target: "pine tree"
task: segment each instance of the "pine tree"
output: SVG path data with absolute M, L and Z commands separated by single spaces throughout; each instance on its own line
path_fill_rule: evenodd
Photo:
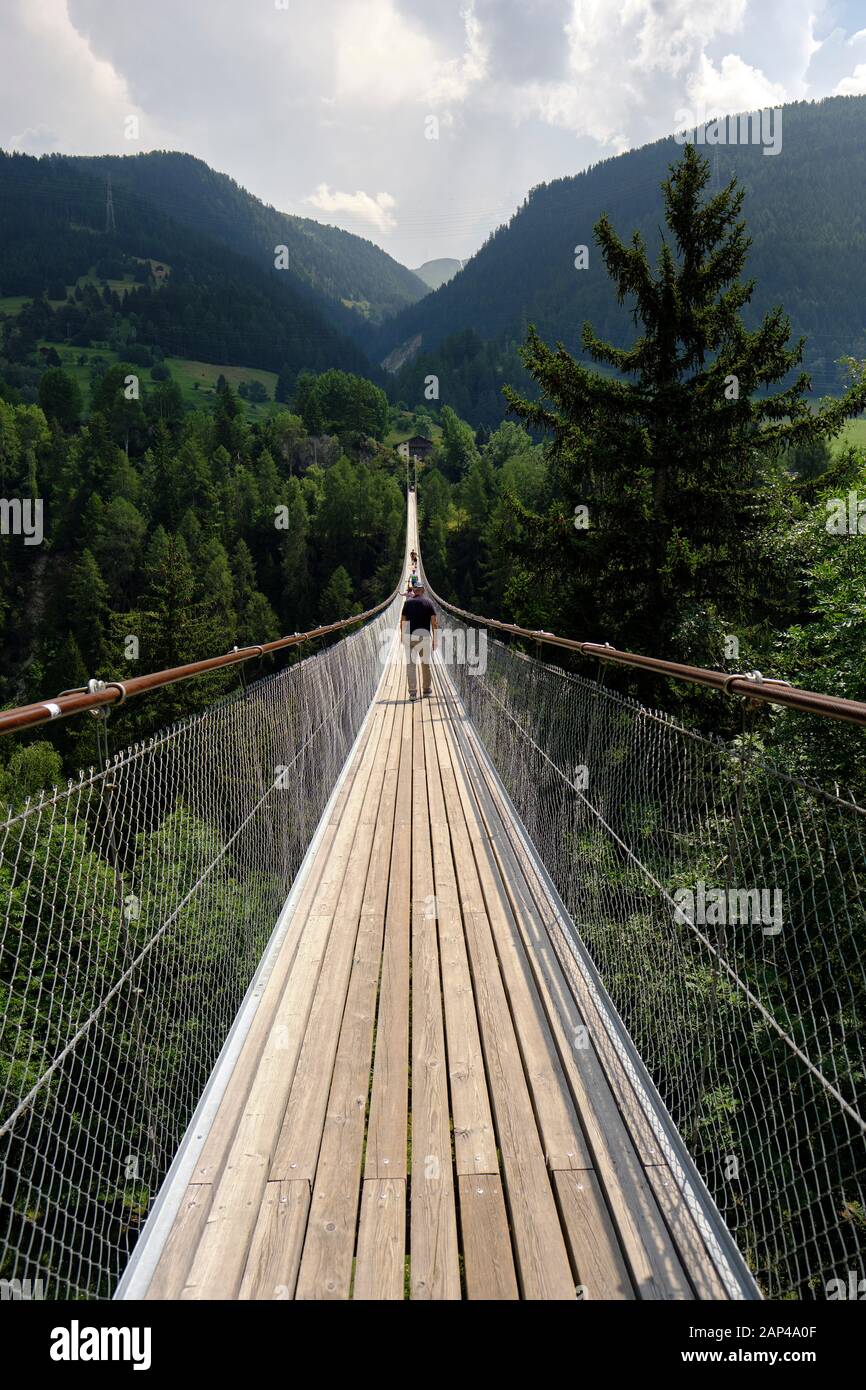
M 353 595 L 351 578 L 343 566 L 338 566 L 332 574 L 321 597 L 319 618 L 323 624 L 331 623 L 350 616 L 353 611 L 352 599 Z
M 257 588 L 255 565 L 248 545 L 241 538 L 232 553 L 232 572 L 235 610 L 240 623 L 245 622 L 250 602 Z
M 126 616 L 125 627 L 140 638 L 140 668 L 146 671 L 162 670 L 224 653 L 232 644 L 225 627 L 229 620 L 220 608 L 220 599 L 232 593 L 230 574 L 227 587 L 222 567 L 228 568 L 222 548 L 210 552 L 210 567 L 213 574 L 216 597 L 205 597 L 201 579 L 198 589 L 185 542 L 179 535 L 169 534 L 160 526 L 152 537 L 145 563 L 145 584 L 140 614 Z M 153 694 L 145 717 L 150 725 L 172 719 L 185 712 L 205 705 L 237 678 L 230 670 L 204 679 L 166 688 Z
M 440 472 L 435 468 L 425 473 L 419 484 L 420 525 L 425 568 L 434 586 L 444 597 L 454 598 L 448 573 L 448 524 L 451 505 L 448 484 Z
M 67 690 L 84 688 L 96 670 L 86 664 L 74 636 L 68 632 L 47 663 L 42 680 L 42 688 L 33 690 L 31 697 L 35 700 Z M 51 738 L 69 767 L 80 768 L 93 761 L 96 749 L 94 720 L 68 719 L 58 722 L 57 727 L 51 729 Z
M 347 562 L 354 569 L 358 532 L 359 485 L 357 472 L 350 459 L 344 455 L 324 473 L 322 501 L 313 525 L 316 552 L 322 576 L 330 574 L 337 565 Z
M 137 592 L 147 526 L 145 518 L 135 505 L 123 497 L 115 497 L 109 504 L 103 505 L 99 528 L 91 534 L 91 544 L 101 572 L 110 587 L 115 607 L 125 607 L 133 600 Z
M 48 419 L 56 422 L 66 431 L 72 431 L 79 422 L 82 409 L 81 391 L 75 378 L 58 366 L 49 368 L 43 375 L 39 384 L 39 403 Z
M 202 544 L 197 559 L 195 595 L 201 608 L 202 626 L 200 637 L 202 655 L 216 655 L 234 645 L 237 639 L 237 617 L 234 604 L 235 596 L 233 577 L 225 547 L 215 538 L 211 538 Z
M 280 635 L 280 627 L 276 614 L 264 594 L 256 590 L 250 597 L 246 609 L 243 622 L 239 621 L 237 641 L 240 646 L 264 643 L 277 639 Z
M 209 655 L 197 647 L 194 603 L 195 582 L 185 542 L 179 536 L 168 533 L 159 526 L 151 539 L 145 559 L 145 581 L 142 599 L 142 631 L 140 641 L 142 669 L 150 671 L 167 668 Z
M 230 386 L 221 374 L 217 384 L 214 414 L 214 428 L 216 442 L 225 449 L 231 458 L 238 458 L 243 451 L 246 439 L 246 429 L 243 419 L 243 406 Z
M 286 490 L 286 501 L 288 516 L 288 524 L 284 536 L 282 560 L 282 613 L 287 630 L 302 631 L 310 616 L 310 582 L 308 552 L 308 512 L 303 488 L 298 478 L 290 478 Z
M 76 643 L 78 652 L 90 675 L 95 675 L 105 660 L 107 623 L 111 607 L 109 587 L 103 578 L 94 555 L 89 549 L 85 549 L 74 567 L 68 583 L 68 597 L 65 617 L 69 632 Z
M 551 504 L 545 517 L 520 514 L 529 533 L 528 560 L 537 577 L 555 572 L 561 599 L 555 621 L 584 637 L 719 665 L 723 626 L 745 620 L 754 612 L 761 584 L 758 559 L 761 538 L 772 511 L 776 460 L 781 446 L 832 434 L 866 399 L 863 379 L 841 400 L 814 412 L 805 397 L 810 381 L 805 373 L 773 392 L 802 362 L 803 341 L 789 345 L 790 325 L 781 308 L 773 309 L 753 331 L 746 328 L 740 314 L 751 298 L 755 282 L 740 279 L 750 244 L 741 215 L 744 193 L 733 180 L 714 196 L 705 197 L 710 164 L 689 145 L 663 185 L 666 228 L 655 271 L 639 233 L 622 243 L 605 214 L 595 226 L 596 240 L 621 302 L 630 301 L 643 330 L 630 348 L 620 349 L 599 339 L 587 323 L 582 334 L 585 352 L 614 372 L 603 374 L 576 363 L 561 344 L 551 350 L 531 327 L 522 356 L 543 397 L 531 402 L 506 387 L 510 408 L 533 427 L 551 433 Z

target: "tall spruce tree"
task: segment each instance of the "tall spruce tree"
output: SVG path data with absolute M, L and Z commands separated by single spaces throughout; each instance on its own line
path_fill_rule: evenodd
M 586 323 L 581 337 L 586 354 L 612 371 L 602 373 L 576 362 L 561 343 L 552 350 L 531 326 L 521 355 L 542 396 L 531 402 L 506 386 L 510 408 L 531 426 L 552 434 L 549 507 L 542 517 L 514 504 L 529 540 L 525 553 L 531 575 L 557 576 L 549 620 L 583 637 L 718 666 L 724 629 L 753 620 L 761 588 L 759 554 L 779 498 L 777 459 L 782 448 L 833 435 L 866 401 L 866 376 L 861 376 L 842 399 L 813 410 L 807 373 L 789 379 L 802 360 L 803 340 L 790 344 L 790 321 L 778 306 L 750 331 L 740 315 L 752 296 L 755 281 L 741 279 L 750 243 L 741 214 L 745 192 L 735 182 L 707 197 L 710 165 L 690 144 L 662 186 L 666 227 L 655 269 L 640 234 L 623 243 L 605 214 L 595 226 L 595 237 L 620 302 L 631 302 L 640 333 L 631 346 L 622 349 L 600 339 Z

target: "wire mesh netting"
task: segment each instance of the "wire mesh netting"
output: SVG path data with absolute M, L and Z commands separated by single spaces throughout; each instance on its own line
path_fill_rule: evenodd
M 759 753 L 749 734 L 731 744 L 709 739 L 596 683 L 535 660 L 497 641 L 483 642 L 486 635 L 443 613 L 443 646 L 460 655 L 448 667 L 459 694 L 663 1100 L 763 1292 L 770 1297 L 850 1297 L 851 1279 L 861 1280 L 866 1242 L 863 1027 L 866 1010 L 864 888 L 866 814 L 861 806 L 790 777 Z
M 383 668 L 384 640 L 397 621 L 397 600 L 372 622 L 339 643 L 114 756 L 101 773 L 92 772 L 11 812 L 0 830 L 0 1276 L 39 1297 L 109 1297 L 185 1131 L 268 941 L 312 835 L 371 702 Z

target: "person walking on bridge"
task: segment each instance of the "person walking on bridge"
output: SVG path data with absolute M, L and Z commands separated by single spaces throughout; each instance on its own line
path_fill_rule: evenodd
M 413 701 L 417 695 L 417 667 L 421 667 L 422 695 L 427 698 L 431 692 L 431 667 L 432 653 L 435 648 L 435 634 L 437 622 L 435 605 L 425 594 L 424 586 L 419 581 L 414 583 L 412 597 L 405 600 L 401 616 L 401 635 L 404 641 L 409 697 Z M 408 625 L 408 643 L 404 634 L 403 624 Z

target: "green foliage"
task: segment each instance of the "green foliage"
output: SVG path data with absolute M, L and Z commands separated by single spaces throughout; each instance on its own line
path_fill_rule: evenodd
M 866 500 L 866 454 L 848 451 L 829 474 L 823 474 L 809 490 L 796 499 L 792 524 L 775 559 L 788 576 L 801 604 L 797 619 L 775 637 L 773 662 L 780 675 L 799 687 L 862 700 L 866 685 L 866 533 L 835 533 L 826 529 L 835 502 L 843 502 L 847 510 L 850 495 Z M 866 793 L 866 769 L 863 758 L 863 730 L 827 719 L 805 720 L 793 713 L 778 711 L 772 717 L 773 740 L 790 770 L 826 786 L 836 781 L 863 798 Z
M 784 457 L 785 465 L 794 476 L 801 480 L 811 480 L 819 477 L 829 469 L 833 460 L 833 455 L 828 441 L 821 436 L 801 443 L 792 443 L 785 452 Z
M 42 376 L 39 386 L 39 404 L 48 419 L 57 422 L 64 430 L 72 430 L 79 422 L 82 410 L 82 399 L 80 390 L 74 378 L 58 367 L 52 367 Z
M 333 572 L 323 593 L 321 601 L 321 615 L 323 623 L 335 622 L 352 614 L 352 586 L 350 577 L 344 566 L 338 566 Z
M 442 437 L 440 455 L 440 469 L 450 481 L 460 481 L 479 458 L 474 435 L 470 426 L 460 419 L 452 408 L 446 405 L 441 411 Z
M 6 766 L 0 769 L 0 802 L 16 806 L 41 791 L 59 785 L 62 781 L 62 760 L 55 747 L 48 741 L 38 740 L 32 743 L 15 747 Z
M 389 423 L 388 402 L 384 392 L 366 379 L 333 369 L 314 378 L 306 374 L 299 379 L 295 397 L 295 410 L 311 434 L 359 434 L 378 440 L 383 439 Z
M 235 645 L 254 645 L 316 624 L 327 607 L 331 617 L 343 617 L 382 600 L 397 582 L 406 520 L 398 463 L 384 448 L 368 459 L 346 438 L 346 454 L 332 440 L 310 439 L 299 416 L 280 410 L 259 425 L 246 423 L 243 403 L 225 380 L 220 383 L 211 414 L 161 415 L 124 395 L 129 364 L 111 364 L 93 380 L 94 411 L 88 423 L 66 432 L 52 427 L 39 407 L 0 402 L 0 484 L 7 496 L 42 496 L 44 504 L 45 545 L 30 550 L 12 540 L 0 550 L 0 619 L 5 623 L 0 698 L 13 705 L 84 685 L 92 677 L 119 680 L 223 653 Z M 238 681 L 232 670 L 197 681 L 172 686 L 111 713 L 112 744 L 143 737 L 165 722 L 202 707 Z M 96 756 L 96 725 L 88 719 L 59 722 L 48 734 L 70 774 Z M 356 379 L 345 377 L 353 400 L 380 403 L 381 393 L 365 394 Z M 9 740 L 0 749 L 0 769 L 15 747 Z

